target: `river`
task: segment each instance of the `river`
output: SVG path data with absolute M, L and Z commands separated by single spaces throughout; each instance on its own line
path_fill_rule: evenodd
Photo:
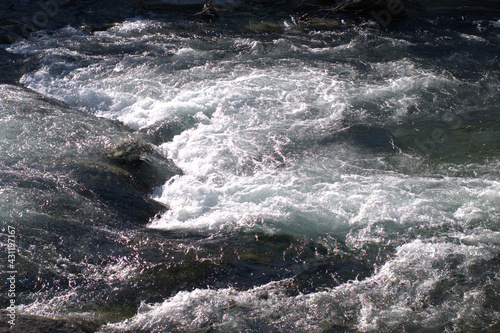
M 92 32 L 74 27 L 41 31 L 27 39 L 1 47 L 19 64 L 3 72 L 5 83 L 0 86 L 1 218 L 17 230 L 17 313 L 71 320 L 97 332 L 492 332 L 499 329 L 500 257 L 500 20 L 478 5 L 477 14 L 460 15 L 438 6 L 425 15 L 410 17 L 385 30 L 373 20 L 342 18 L 304 27 L 295 26 L 289 18 L 271 17 L 268 23 L 235 14 L 221 21 L 207 22 L 177 14 L 150 14 L 128 19 L 105 30 Z

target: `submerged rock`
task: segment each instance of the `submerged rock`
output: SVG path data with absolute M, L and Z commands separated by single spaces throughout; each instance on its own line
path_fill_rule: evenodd
M 146 128 L 141 131 L 152 144 L 158 145 L 172 140 L 174 136 L 178 135 L 187 130 L 196 126 L 200 122 L 195 116 L 189 115 L 177 115 L 160 123 Z
M 314 28 L 319 29 L 333 29 L 339 27 L 340 25 L 339 21 L 325 18 L 314 18 L 308 22 L 308 26 L 309 25 Z
M 348 126 L 336 132 L 326 136 L 320 141 L 321 144 L 344 143 L 352 144 L 360 147 L 369 149 L 378 152 L 388 152 L 393 151 L 397 148 L 394 141 L 394 138 L 390 132 L 382 128 L 368 125 L 357 124 L 357 125 Z
M 282 27 L 277 23 L 270 21 L 261 21 L 261 22 L 253 24 L 243 26 L 241 29 L 242 32 L 265 33 L 282 33 L 283 31 L 283 27 Z
M 365 265 L 339 241 L 326 245 L 308 238 L 296 237 L 288 234 L 270 235 L 259 233 L 249 233 L 223 237 L 194 239 L 178 237 L 178 242 L 192 245 L 188 247 L 171 244 L 167 253 L 158 248 L 153 249 L 146 243 L 140 247 L 145 261 L 150 263 L 142 272 L 137 284 L 142 286 L 142 297 L 149 302 L 154 302 L 180 291 L 206 287 L 223 288 L 230 286 L 243 290 L 266 284 L 272 281 L 289 280 L 288 294 L 294 295 L 313 292 L 325 287 L 333 287 L 339 284 L 356 278 L 363 279 L 372 273 L 373 268 Z
M 75 312 L 89 314 L 87 325 L 99 326 L 106 323 L 124 320 L 134 315 L 141 303 L 161 302 L 181 291 L 210 288 L 225 288 L 232 287 L 239 290 L 247 290 L 275 281 L 281 281 L 285 285 L 284 292 L 289 295 L 315 292 L 326 287 L 334 287 L 349 280 L 365 278 L 373 272 L 373 266 L 366 265 L 340 241 L 319 242 L 309 238 L 284 234 L 276 235 L 268 235 L 260 233 L 243 233 L 221 236 L 208 236 L 193 233 L 173 232 L 164 232 L 156 230 L 141 229 L 130 233 L 122 233 L 117 246 L 123 249 L 115 258 L 105 258 L 101 253 L 98 265 L 81 265 L 80 271 L 75 271 L 74 277 L 78 275 L 78 280 L 73 279 L 73 302 L 77 308 Z M 93 252 L 87 248 L 84 252 L 86 260 L 96 252 L 111 248 L 99 242 Z M 48 284 L 58 282 L 59 290 L 69 288 L 69 285 L 62 286 L 55 276 L 51 280 L 47 277 L 44 283 Z M 78 243 L 78 250 L 87 245 Z

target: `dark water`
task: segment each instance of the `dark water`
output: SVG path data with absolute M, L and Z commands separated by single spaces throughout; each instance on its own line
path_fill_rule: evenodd
M 298 27 L 279 12 L 264 20 L 233 13 L 214 23 L 188 19 L 180 13 L 134 17 L 103 31 L 70 28 L 40 32 L 26 40 L 3 48 L 0 93 L 0 215 L 4 224 L 2 243 L 8 248 L 9 230 L 16 229 L 16 313 L 31 314 L 77 322 L 91 332 L 490 332 L 499 331 L 500 205 L 500 88 L 499 65 L 500 24 L 496 0 L 482 4 L 421 1 L 407 3 L 409 17 L 383 29 L 372 19 L 340 16 Z M 1 295 L 4 309 L 12 298 Z M 3 271 L 10 271 L 5 251 Z

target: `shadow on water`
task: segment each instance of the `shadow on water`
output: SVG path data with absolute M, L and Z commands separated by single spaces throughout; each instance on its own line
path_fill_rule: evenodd
M 19 80 L 23 74 L 37 67 L 37 62 L 36 60 L 26 56 L 14 54 L 7 51 L 0 47 L 0 84 L 18 84 Z

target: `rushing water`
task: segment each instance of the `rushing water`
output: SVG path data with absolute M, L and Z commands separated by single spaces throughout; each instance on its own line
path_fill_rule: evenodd
M 334 30 L 298 29 L 286 21 L 278 21 L 270 33 L 252 33 L 257 26 L 240 29 L 235 22 L 225 25 L 153 18 L 133 18 L 104 31 L 92 33 L 68 27 L 54 32 L 47 32 L 5 48 L 33 63 L 16 85 L 0 85 L 2 103 L 0 128 L 2 219 L 17 227 L 19 284 L 17 299 L 19 312 L 75 320 L 101 332 L 209 332 L 337 332 L 354 331 L 463 332 L 499 330 L 500 256 L 500 85 L 499 66 L 500 22 L 494 18 L 436 18 L 402 23 L 395 29 L 381 30 L 371 23 L 352 24 L 346 21 Z M 140 159 L 125 158 L 116 151 L 128 143 L 139 146 Z

